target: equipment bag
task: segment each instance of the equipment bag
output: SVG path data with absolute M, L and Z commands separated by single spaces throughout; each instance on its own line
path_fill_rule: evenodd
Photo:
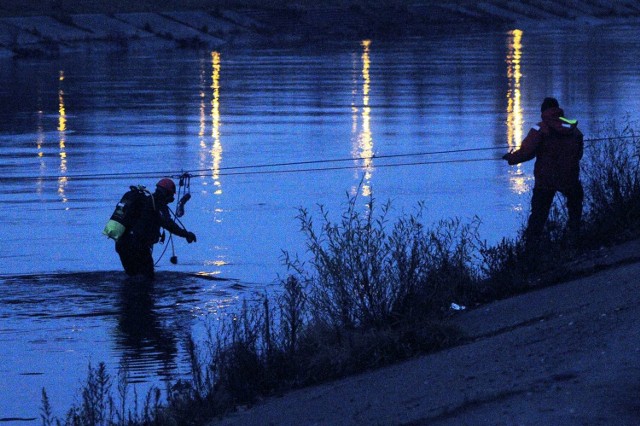
M 137 186 L 130 186 L 130 190 L 123 195 L 121 199 L 103 230 L 102 233 L 108 237 L 116 241 L 131 227 L 140 216 L 141 208 L 146 197 L 151 195 L 142 184 Z

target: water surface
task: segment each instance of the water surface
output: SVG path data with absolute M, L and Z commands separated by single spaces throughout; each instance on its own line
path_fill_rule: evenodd
M 604 122 L 638 120 L 640 83 L 635 59 L 640 53 L 640 28 L 622 26 L 605 28 L 547 28 L 490 33 L 446 34 L 389 44 L 362 40 L 314 47 L 198 52 L 193 51 L 76 53 L 53 60 L 3 60 L 0 66 L 0 199 L 2 203 L 0 253 L 0 364 L 4 379 L 0 391 L 0 418 L 38 418 L 41 387 L 46 386 L 58 416 L 66 410 L 90 363 L 106 362 L 111 374 L 124 359 L 140 387 L 188 375 L 184 339 L 193 330 L 200 330 L 207 317 L 234 306 L 237 300 L 272 288 L 286 271 L 281 262 L 281 249 L 305 255 L 304 240 L 295 217 L 300 207 L 316 211 L 319 203 L 337 220 L 349 196 L 359 195 L 363 211 L 370 195 L 380 203 L 391 199 L 395 215 L 413 211 L 422 200 L 427 224 L 446 217 L 482 218 L 481 236 L 491 243 L 515 235 L 528 213 L 533 164 L 510 167 L 498 159 L 509 147 L 515 147 L 539 119 L 539 104 L 545 96 L 557 96 L 569 117 L 577 118 L 586 137 L 596 137 Z M 112 242 L 100 234 L 117 201 L 129 185 L 142 184 L 152 187 L 160 177 L 190 171 L 192 196 L 182 223 L 199 237 L 192 246 L 180 239 L 155 249 L 159 274 L 155 287 L 147 292 L 132 292 L 126 283 Z M 174 250 L 179 264 L 168 263 Z

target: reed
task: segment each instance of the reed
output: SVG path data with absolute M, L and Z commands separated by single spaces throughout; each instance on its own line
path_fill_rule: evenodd
M 607 139 L 594 141 L 587 148 L 582 173 L 585 189 L 585 209 L 586 217 L 583 235 L 585 245 L 592 247 L 613 242 L 620 239 L 626 239 L 637 236 L 640 228 L 640 136 L 634 129 L 638 126 L 626 119 L 621 130 L 615 121 L 609 122 L 601 133 L 605 135 L 612 135 Z

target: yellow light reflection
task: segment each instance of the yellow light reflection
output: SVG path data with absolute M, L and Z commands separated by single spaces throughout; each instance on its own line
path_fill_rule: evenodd
M 220 58 L 220 53 L 216 52 L 212 52 L 212 83 L 211 88 L 213 92 L 211 104 L 211 113 L 212 129 L 211 134 L 213 142 L 211 151 L 212 163 L 212 178 L 216 187 L 214 194 L 218 195 L 222 194 L 222 190 L 221 183 L 219 179 L 219 171 L 222 158 L 222 147 L 220 137 L 220 127 L 221 123 L 220 116 L 220 71 L 221 67 Z
M 67 203 L 68 199 L 66 196 L 65 191 L 68 182 L 67 173 L 67 162 L 66 143 L 67 117 L 64 98 L 64 91 L 62 85 L 64 78 L 64 71 L 59 71 L 59 85 L 58 96 L 59 106 L 58 128 L 57 128 L 59 135 L 59 156 L 60 160 L 59 171 L 60 176 L 58 179 L 58 194 L 61 198 L 63 203 Z
M 521 42 L 523 34 L 521 30 L 513 30 L 511 33 L 511 41 L 507 58 L 507 76 L 509 80 L 509 89 L 507 95 L 507 137 L 508 143 L 511 148 L 517 148 L 522 139 L 523 111 L 522 113 L 520 82 L 522 76 L 521 71 L 522 44 Z
M 507 75 L 509 82 L 509 86 L 507 94 L 507 142 L 510 149 L 517 149 L 520 145 L 523 138 L 523 115 L 521 95 L 521 81 L 522 73 L 521 69 L 522 47 L 522 41 L 523 31 L 516 29 L 510 32 L 511 36 L 507 58 Z M 520 194 L 528 191 L 528 186 L 521 165 L 517 165 L 516 167 L 510 170 L 510 185 L 513 192 Z
M 221 53 L 213 51 L 209 59 L 202 62 L 201 76 L 200 115 L 199 137 L 201 157 L 201 169 L 210 169 L 210 177 L 203 177 L 203 185 L 207 186 L 211 182 L 213 186 L 214 204 L 212 211 L 213 215 L 213 224 L 221 223 L 224 211 L 220 205 L 223 191 L 220 176 L 220 171 L 223 150 L 221 139 L 221 128 L 220 95 Z M 213 275 L 222 274 L 221 268 L 229 263 L 224 260 L 226 247 L 214 246 L 215 256 L 213 260 L 206 261 L 205 265 L 214 267 L 212 271 L 206 274 Z M 211 97 L 208 113 L 206 99 L 209 93 Z M 207 132 L 207 125 L 211 126 L 210 132 Z M 210 77 L 210 84 L 205 83 Z M 205 71 L 210 67 L 210 72 Z
M 208 261 L 205 262 L 206 265 L 221 266 L 229 265 L 227 264 L 229 263 L 223 260 L 219 259 L 218 260 Z M 209 274 L 214 274 L 212 273 L 206 273 Z
M 367 196 L 371 195 L 371 180 L 374 168 L 373 165 L 373 138 L 370 123 L 371 119 L 370 96 L 370 87 L 371 83 L 370 72 L 370 52 L 371 40 L 365 40 L 360 43 L 363 50 L 361 57 L 362 65 L 361 71 L 362 83 L 362 108 L 360 112 L 354 101 L 352 105 L 352 117 L 353 123 L 352 128 L 354 144 L 353 154 L 354 158 L 364 158 L 364 160 L 356 160 L 356 164 L 362 161 L 362 168 L 365 173 L 362 184 L 362 195 Z M 354 76 L 354 86 L 353 95 L 357 95 L 358 78 Z M 361 120 L 361 125 L 358 132 L 358 120 Z

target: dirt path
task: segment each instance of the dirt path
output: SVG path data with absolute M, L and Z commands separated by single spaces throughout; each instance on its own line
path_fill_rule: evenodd
M 599 254 L 597 258 L 576 263 L 576 268 L 602 270 L 590 276 L 487 305 L 458 315 L 454 320 L 471 338 L 468 344 L 340 381 L 290 393 L 213 423 L 227 425 L 472 425 L 480 424 L 503 425 L 640 425 L 640 264 L 636 260 L 640 245 L 635 242 Z

